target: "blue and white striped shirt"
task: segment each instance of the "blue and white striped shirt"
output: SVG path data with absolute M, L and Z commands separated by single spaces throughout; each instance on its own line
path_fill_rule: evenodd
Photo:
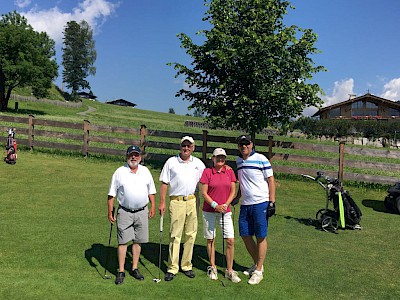
M 238 177 L 242 198 L 241 205 L 249 205 L 256 204 L 264 202 L 269 201 L 269 189 L 267 181 L 266 182 L 267 178 L 273 176 L 273 172 L 272 167 L 268 159 L 262 154 L 253 151 L 249 157 L 245 160 L 239 156 L 236 161 L 238 173 Z

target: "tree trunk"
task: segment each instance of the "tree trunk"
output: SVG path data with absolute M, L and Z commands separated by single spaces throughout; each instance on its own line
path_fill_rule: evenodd
M 5 111 L 7 108 L 8 104 L 8 100 L 5 93 L 5 82 L 4 77 L 0 75 L 0 111 Z

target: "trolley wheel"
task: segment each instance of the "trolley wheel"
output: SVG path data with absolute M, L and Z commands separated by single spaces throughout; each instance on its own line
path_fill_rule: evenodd
M 334 218 L 330 216 L 323 216 L 323 218 L 321 222 L 321 226 L 324 231 L 334 233 L 338 228 L 338 223 L 337 219 Z
M 321 208 L 323 209 L 318 210 L 316 214 L 316 219 L 319 221 L 321 221 L 321 219 L 324 213 L 328 212 L 327 211 L 325 208 Z

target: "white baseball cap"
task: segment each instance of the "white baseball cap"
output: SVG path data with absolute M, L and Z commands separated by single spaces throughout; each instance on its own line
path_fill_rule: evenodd
M 194 144 L 194 139 L 190 136 L 185 136 L 183 137 L 182 138 L 180 143 L 182 144 L 184 141 L 188 141 L 192 144 Z
M 213 156 L 215 156 L 222 155 L 226 157 L 227 156 L 225 150 L 221 148 L 216 148 L 213 152 Z

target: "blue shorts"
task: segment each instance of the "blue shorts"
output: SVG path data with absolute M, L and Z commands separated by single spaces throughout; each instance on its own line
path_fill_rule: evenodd
M 268 229 L 267 208 L 269 203 L 268 201 L 257 204 L 251 205 L 241 205 L 240 209 L 239 222 L 239 230 L 240 236 L 251 236 L 255 235 L 258 238 L 266 238 Z

